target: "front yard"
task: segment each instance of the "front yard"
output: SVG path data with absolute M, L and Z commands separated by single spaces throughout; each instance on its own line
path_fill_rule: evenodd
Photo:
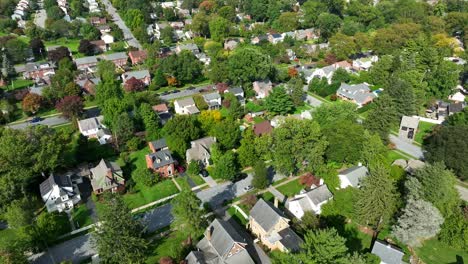
M 299 183 L 299 179 L 297 179 L 290 182 L 279 187 L 277 187 L 277 190 L 281 192 L 283 194 L 288 197 L 292 197 L 300 192 L 304 187 L 303 185 Z
M 72 218 L 77 228 L 80 228 L 93 224 L 93 221 L 91 217 L 91 213 L 86 206 L 86 204 L 81 204 L 73 209 L 72 214 Z
M 433 127 L 437 125 L 432 123 L 421 121 L 419 123 L 417 132 L 414 139 L 416 143 L 422 144 L 423 142 L 424 137 L 431 132 Z
M 139 207 L 152 202 L 169 196 L 175 194 L 179 192 L 177 188 L 171 180 L 167 179 L 158 183 L 151 187 L 141 186 L 136 184 L 132 191 L 124 195 L 123 198 L 126 204 L 132 209 Z

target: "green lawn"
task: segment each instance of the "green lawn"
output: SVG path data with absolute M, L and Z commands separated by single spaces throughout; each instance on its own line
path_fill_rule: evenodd
M 59 39 L 50 41 L 46 41 L 45 44 L 46 47 L 53 46 L 65 46 L 69 48 L 72 53 L 78 53 L 78 49 L 80 41 L 80 39 L 73 39 L 61 38 Z
M 31 80 L 19 79 L 11 81 L 10 81 L 8 86 L 4 87 L 1 87 L 1 89 L 8 90 L 14 90 L 19 89 L 26 88 L 33 85 L 35 83 Z
M 294 114 L 298 114 L 302 113 L 302 112 L 307 110 L 311 110 L 313 108 L 310 105 L 306 104 L 302 105 L 304 106 L 300 106 L 296 108 Z
M 201 176 L 197 175 L 193 176 L 189 175 L 189 176 L 196 185 L 202 185 L 206 183 L 202 178 Z
M 277 187 L 278 191 L 279 191 L 283 194 L 288 197 L 292 197 L 300 192 L 304 187 L 304 186 L 300 184 L 298 179 L 297 179 L 290 182 L 279 187 Z
M 136 185 L 133 192 L 125 194 L 123 198 L 125 202 L 131 209 L 136 208 L 149 203 L 169 196 L 175 194 L 179 192 L 177 188 L 174 183 L 170 180 L 164 180 L 151 187 L 142 186 Z
M 144 169 L 146 166 L 146 161 L 145 156 L 149 154 L 150 154 L 150 150 L 148 146 L 146 146 L 146 147 L 140 150 L 133 152 L 129 155 L 129 159 L 131 166 L 132 171 L 136 170 L 135 169 L 143 167 Z
M 257 112 L 265 110 L 265 107 L 261 105 L 255 103 L 251 101 L 250 101 L 246 103 L 245 108 L 247 111 L 252 112 Z
M 6 245 L 13 244 L 16 240 L 17 242 L 17 234 L 15 229 L 3 229 L 5 230 L 0 230 L 0 246 L 2 245 Z
M 443 264 L 468 263 L 468 252 L 454 249 L 440 242 L 436 239 L 432 239 L 424 243 L 422 247 L 416 249 L 417 255 L 427 264 Z
M 247 224 L 248 220 L 244 218 L 242 214 L 241 213 L 237 211 L 235 207 L 230 207 L 228 210 L 229 215 L 236 221 L 241 225 L 244 226 Z
M 151 252 L 146 260 L 146 263 L 149 264 L 159 263 L 160 258 L 168 256 L 178 261 L 183 259 L 189 252 L 184 252 L 183 246 L 183 241 L 187 239 L 187 236 L 181 232 L 177 231 L 173 231 L 173 232 L 166 236 L 153 241 L 149 246 L 149 251 Z
M 82 204 L 77 207 L 74 208 L 72 212 L 72 217 L 75 224 L 78 223 L 77 228 L 79 228 L 93 224 L 93 220 L 92 220 L 90 212 L 86 206 L 85 204 Z
M 407 158 L 396 151 L 392 150 L 393 151 L 389 151 L 387 157 L 387 161 L 388 159 L 389 164 L 392 164 L 394 161 L 398 159 L 402 159 L 407 160 Z
M 259 198 L 263 198 L 266 201 L 273 202 L 274 200 L 274 195 L 270 192 L 265 192 L 267 193 L 263 193 Z
M 422 144 L 423 142 L 424 137 L 431 132 L 433 127 L 437 125 L 432 123 L 421 121 L 419 123 L 417 132 L 415 138 L 415 142 Z
M 183 190 L 190 190 L 191 188 L 187 180 L 187 179 L 180 177 L 178 177 L 175 179 L 176 181 Z

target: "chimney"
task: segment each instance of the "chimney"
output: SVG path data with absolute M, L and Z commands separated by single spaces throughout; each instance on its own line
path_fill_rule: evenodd
M 210 226 L 207 231 L 206 234 L 206 238 L 209 240 L 207 241 L 211 241 L 213 230 L 214 232 L 214 227 L 212 226 Z
M 274 205 L 277 209 L 278 207 L 278 202 L 279 204 L 278 198 L 275 197 L 274 200 Z
M 358 165 L 360 168 L 362 166 L 362 162 L 359 162 Z

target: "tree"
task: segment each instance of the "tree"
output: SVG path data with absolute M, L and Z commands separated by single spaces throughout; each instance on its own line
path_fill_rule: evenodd
M 365 140 L 362 146 L 361 157 L 363 164 L 369 168 L 373 168 L 375 166 L 379 164 L 385 164 L 387 161 L 388 153 L 388 149 L 383 143 L 380 137 L 376 134 L 370 134 L 367 130 L 363 132 Z
M 313 231 L 309 231 L 305 234 L 304 238 L 304 242 L 301 247 L 302 247 L 304 251 L 300 253 L 300 258 L 304 263 L 331 264 L 339 263 L 345 259 L 348 249 L 345 244 L 346 243 L 346 239 L 340 236 L 334 227 L 330 229 L 326 229 Z
M 255 163 L 255 161 L 258 157 L 255 144 L 255 139 L 256 137 L 252 129 L 247 129 L 243 131 L 242 138 L 240 141 L 240 146 L 237 150 L 238 158 L 241 165 L 243 167 L 253 166 Z
M 195 161 L 192 161 L 188 164 L 187 173 L 192 176 L 196 176 L 200 174 L 201 171 L 199 162 Z
M 191 29 L 195 34 L 206 37 L 209 36 L 210 32 L 209 25 L 209 18 L 205 12 L 197 12 L 193 17 L 192 23 L 190 26 Z
M 354 104 L 347 102 L 338 102 L 331 104 L 322 104 L 312 112 L 313 118 L 320 126 L 326 126 L 327 124 L 331 124 L 348 120 L 348 121 L 355 122 L 358 117 L 356 110 L 356 106 Z
M 172 8 L 164 8 L 163 11 L 164 18 L 168 21 L 176 21 L 177 19 L 177 15 L 174 9 Z
M 62 113 L 62 115 L 68 119 L 74 119 L 78 118 L 81 114 L 83 114 L 84 107 L 83 100 L 78 96 L 65 96 L 64 98 L 59 101 L 56 105 L 56 109 L 60 112 Z
M 334 34 L 339 28 L 342 22 L 342 21 L 339 16 L 332 14 L 327 13 L 323 13 L 318 16 L 317 20 L 317 24 L 318 28 L 320 31 L 320 36 L 324 39 L 326 40 Z
M 270 58 L 262 52 L 259 48 L 249 46 L 245 47 L 237 48 L 228 58 L 228 64 L 229 80 L 236 85 L 241 85 L 253 82 L 253 81 L 265 79 L 269 76 L 272 71 L 272 66 Z
M 294 109 L 294 105 L 292 100 L 290 96 L 286 93 L 283 87 L 278 86 L 278 87 L 273 88 L 273 89 L 268 96 L 265 101 L 266 107 L 271 114 L 277 114 L 284 115 L 290 113 L 292 113 Z
M 298 78 L 293 78 L 288 82 L 288 86 L 287 86 L 290 91 L 290 96 L 295 107 L 304 105 L 304 96 L 305 98 L 304 85 L 302 79 Z
M 90 41 L 86 39 L 81 39 L 79 45 L 78 50 L 79 52 L 84 54 L 88 56 L 94 55 L 96 50 L 96 48 Z
M 365 142 L 364 129 L 361 125 L 355 122 L 347 120 L 344 120 L 326 125 L 323 129 L 323 133 L 327 135 L 327 139 L 329 143 L 325 154 L 328 160 L 340 163 L 347 163 L 354 164 L 360 161 L 362 148 Z
M 135 182 L 136 183 L 140 185 L 150 187 L 156 184 L 159 180 L 159 178 L 157 174 L 148 169 L 143 167 L 138 167 L 132 174 L 132 178 Z
M 323 163 L 323 155 L 326 149 L 327 143 L 322 136 L 319 125 L 315 122 L 310 120 L 304 120 L 286 119 L 285 123 L 273 131 L 272 149 L 266 151 L 271 152 L 273 160 L 273 164 L 277 171 L 287 174 L 297 173 L 298 171 L 303 170 L 315 171 L 322 167 Z
M 231 151 L 227 151 L 224 155 L 220 156 L 218 161 L 217 161 L 213 164 L 215 165 L 212 173 L 215 178 L 219 178 L 229 180 L 234 180 L 236 177 L 238 173 L 238 168 L 235 154 Z
M 435 65 L 435 69 L 430 72 L 428 79 L 428 89 L 430 94 L 437 98 L 445 98 L 450 95 L 456 85 L 457 85 L 460 74 L 460 67 L 457 65 L 449 61 L 441 60 L 438 65 Z
M 297 13 L 293 12 L 283 12 L 274 22 L 272 27 L 281 32 L 284 32 L 293 31 L 297 29 L 299 25 L 299 22 Z
M 216 125 L 221 122 L 222 116 L 220 111 L 218 110 L 203 110 L 198 116 L 198 120 L 200 124 L 201 128 L 204 132 L 205 134 L 210 135 L 215 133 L 211 133 L 216 126 Z
M 126 81 L 124 87 L 127 92 L 133 92 L 142 91 L 144 90 L 146 85 L 145 84 L 143 81 L 134 77 L 132 77 Z
M 160 30 L 160 38 L 161 42 L 165 44 L 166 45 L 172 45 L 170 44 L 174 42 L 174 32 L 173 28 L 168 26 Z
M 320 220 L 318 216 L 312 211 L 305 211 L 303 215 L 300 220 L 295 218 L 293 220 L 293 226 L 295 230 L 297 230 L 298 233 L 303 234 L 310 230 L 314 230 L 318 228 L 320 225 Z
M 42 212 L 37 218 L 35 225 L 37 240 L 43 241 L 47 243 L 50 243 L 57 239 L 60 235 L 65 233 L 69 231 L 68 220 L 65 213 L 61 213 L 55 212 L 51 213 L 47 212 Z
M 430 162 L 434 162 L 443 161 L 448 168 L 452 169 L 459 178 L 463 180 L 468 179 L 468 141 L 465 136 L 468 131 L 468 126 L 439 126 L 434 129 L 432 133 L 423 140 L 423 149 L 425 152 L 425 158 Z
M 144 25 L 144 16 L 141 10 L 137 9 L 130 9 L 126 11 L 123 17 L 127 25 L 133 30 L 140 28 Z
M 207 103 L 204 99 L 202 95 L 200 94 L 195 94 L 193 97 L 193 99 L 197 108 L 200 110 L 207 110 L 209 107 Z
M 202 71 L 203 67 L 202 63 L 198 60 L 192 52 L 185 50 L 180 53 L 169 56 L 162 60 L 160 65 L 161 69 L 166 75 L 175 77 L 179 82 L 185 83 L 192 82 L 196 82 L 202 75 Z
M 160 119 L 158 115 L 154 112 L 150 104 L 146 103 L 142 103 L 139 108 L 139 114 L 143 122 L 144 127 L 146 132 L 146 139 L 149 140 L 155 140 L 159 138 L 160 134 Z
M 22 107 L 23 111 L 33 114 L 34 114 L 41 108 L 43 99 L 42 96 L 39 95 L 34 93 L 28 93 L 23 99 L 22 103 Z
M 235 121 L 230 119 L 225 119 L 215 125 L 213 129 L 213 136 L 215 136 L 217 140 L 220 144 L 222 148 L 226 150 L 235 148 L 240 140 L 241 132 L 239 128 L 239 124 Z
M 380 231 L 381 227 L 387 223 L 391 219 L 396 209 L 397 197 L 396 187 L 389 177 L 389 173 L 384 166 L 380 165 L 374 167 L 369 176 L 362 181 L 358 194 L 358 199 L 356 203 L 356 210 L 359 221 L 371 226 L 376 231 Z
M 253 187 L 257 189 L 263 189 L 267 187 L 268 185 L 268 172 L 265 164 L 264 161 L 260 160 L 256 162 L 254 169 L 254 174 L 252 182 Z
M 228 107 L 229 115 L 230 118 L 236 120 L 242 118 L 244 114 L 244 108 L 241 104 L 238 99 L 234 94 L 230 93 L 225 93 L 224 96 L 224 100 L 223 104 L 224 106 L 229 105 Z
M 101 260 L 107 263 L 116 263 L 120 262 L 131 263 L 142 263 L 145 258 L 145 252 L 148 246 L 147 242 L 144 238 L 144 228 L 141 222 L 132 215 L 130 210 L 119 195 L 106 193 L 104 197 L 104 202 L 105 207 L 100 211 L 98 215 L 100 226 L 96 233 L 93 237 L 96 242 L 98 252 Z
M 350 81 L 351 77 L 349 73 L 344 69 L 342 68 L 338 68 L 333 74 L 332 79 L 332 83 L 340 84 L 343 83 L 347 83 Z
M 398 219 L 396 224 L 393 228 L 393 235 L 400 241 L 413 247 L 420 246 L 422 241 L 436 236 L 440 230 L 440 227 L 444 221 L 444 219 L 438 210 L 429 202 L 422 200 L 414 200 L 410 199 L 407 203 L 406 207 L 403 209 L 403 213 Z
M 223 42 L 225 38 L 229 35 L 230 23 L 228 20 L 220 16 L 214 16 L 209 22 L 209 27 L 211 38 L 215 41 L 219 42 Z
M 390 96 L 384 94 L 374 101 L 374 109 L 370 110 L 365 122 L 365 126 L 370 132 L 378 134 L 384 142 L 388 142 L 388 135 L 393 125 L 397 123 L 396 109 L 394 105 L 393 101 Z
M 163 72 L 159 67 L 155 72 L 153 80 L 152 79 L 152 84 L 153 84 L 157 87 L 155 88 L 160 88 L 166 86 L 167 86 L 167 80 Z
M 464 250 L 468 250 L 468 223 L 466 214 L 465 212 L 465 216 L 458 207 L 451 216 L 446 218 L 442 227 L 439 235 L 439 239 L 444 243 L 448 245 L 457 249 Z
M 10 203 L 4 215 L 4 217 L 8 224 L 8 227 L 15 229 L 27 226 L 33 223 L 34 215 L 34 209 L 31 205 L 29 198 L 21 198 L 23 199 L 16 200 Z
M 171 150 L 179 157 L 185 157 L 186 151 L 188 149 L 190 141 L 200 138 L 201 132 L 198 126 L 196 118 L 197 117 L 185 115 L 177 115 L 167 122 L 163 128 L 162 133 L 166 139 L 168 145 Z
M 36 38 L 31 40 L 30 41 L 29 45 L 32 51 L 35 58 L 40 58 L 44 57 L 45 53 L 45 47 L 43 41 L 40 39 Z
M 183 190 L 171 201 L 172 207 L 172 214 L 174 218 L 172 225 L 178 230 L 183 230 L 192 235 L 196 235 L 203 231 L 206 224 L 206 220 L 204 216 L 205 212 L 201 206 L 201 201 L 197 197 L 193 191 L 189 190 Z
M 339 60 L 343 60 L 347 59 L 352 55 L 357 53 L 358 52 L 356 43 L 354 42 L 354 38 L 350 36 L 347 36 L 341 33 L 337 33 L 329 39 L 330 46 L 333 52 Z
M 132 138 L 135 130 L 133 121 L 127 112 L 122 112 L 118 117 L 112 125 L 112 129 L 114 133 L 114 138 L 117 145 L 119 147 L 123 146 L 126 142 Z
M 12 38 L 10 39 L 5 42 L 4 47 L 5 48 L 9 58 L 11 59 L 14 64 L 19 63 L 24 63 L 24 62 L 28 56 L 29 50 L 28 44 L 22 41 L 21 39 L 17 38 Z
M 438 162 L 433 164 L 429 164 L 420 169 L 416 172 L 414 177 L 418 179 L 420 183 L 420 193 L 422 196 L 420 198 L 430 202 L 445 216 L 449 216 L 459 205 L 459 195 L 455 187 L 456 179 L 453 173 L 445 168 L 444 163 Z M 437 185 L 437 189 L 433 187 Z

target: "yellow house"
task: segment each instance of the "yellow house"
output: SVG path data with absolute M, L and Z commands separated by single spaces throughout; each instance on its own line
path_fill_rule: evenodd
M 260 199 L 255 205 L 250 212 L 249 221 L 249 227 L 252 233 L 266 246 L 271 250 L 279 250 L 283 252 L 294 252 L 299 250 L 302 240 L 289 226 L 289 221 L 280 210 L 262 199 Z

